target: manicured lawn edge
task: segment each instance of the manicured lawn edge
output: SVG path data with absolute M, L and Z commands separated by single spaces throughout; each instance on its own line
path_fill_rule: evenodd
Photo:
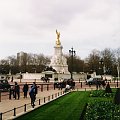
M 44 106 L 45 106 L 50 103 L 68 94 L 72 92 L 70 91 L 68 92 L 64 93 L 66 94 L 60 95 L 56 98 L 52 99 L 49 101 L 44 103 L 39 106 L 37 106 L 33 108 L 28 109 L 26 112 L 24 112 L 20 113 L 15 116 L 14 116 L 9 119 L 15 120 L 20 117 L 22 116 L 26 116 L 25 115 L 30 113 L 33 112 L 33 111 L 38 109 Z
M 30 118 L 32 117 L 32 114 L 34 114 L 36 119 L 36 120 L 41 119 L 40 120 L 46 119 L 45 120 L 49 119 L 47 120 L 55 120 L 53 119 L 60 120 L 79 120 L 84 108 L 86 105 L 88 99 L 87 99 L 89 95 L 89 94 L 88 90 L 87 92 L 78 91 L 80 92 L 73 92 L 54 101 L 45 105 L 39 109 L 38 110 L 37 112 L 37 109 L 32 112 L 29 113 L 32 113 L 31 116 L 28 112 L 29 117 L 27 118 L 25 118 L 27 114 L 26 114 L 21 117 L 16 118 L 16 120 L 21 120 L 19 119 L 25 120 L 29 120 L 34 118 Z M 39 112 L 42 110 L 42 113 Z M 40 117 L 38 119 L 36 117 Z M 46 115 L 47 117 L 44 116 Z M 38 114 L 36 113 L 38 112 Z M 50 118 L 47 118 L 48 117 Z
M 24 114 L 21 118 L 21 116 L 15 119 L 18 120 L 31 120 L 32 115 L 36 114 L 35 116 L 35 120 L 68 120 L 89 120 L 85 118 L 86 111 L 87 112 L 88 112 L 86 108 L 90 106 L 90 104 L 93 104 L 93 106 L 98 105 L 98 107 L 102 112 L 102 109 L 107 109 L 103 107 L 109 105 L 113 105 L 108 103 L 113 103 L 114 105 L 114 99 L 115 95 L 105 95 L 100 91 L 95 91 L 103 94 L 99 97 L 99 93 L 95 94 L 95 96 L 94 97 L 90 97 L 90 93 L 92 93 L 92 91 L 76 91 L 60 97 L 59 99 L 55 100 L 52 102 L 47 103 L 42 106 L 38 107 L 37 109 L 32 112 L 30 112 L 26 114 Z M 101 117 L 102 119 L 102 115 L 98 114 L 98 116 L 96 117 Z M 30 116 L 28 117 L 23 119 L 24 116 L 25 118 L 27 114 Z M 91 107 L 92 109 L 96 109 L 98 108 L 95 108 L 91 106 Z M 93 115 L 94 114 L 94 110 L 92 113 L 89 114 Z M 43 110 L 42 112 L 38 110 L 40 109 L 39 108 Z M 114 93 L 116 92 L 113 89 Z M 112 115 L 112 112 L 109 114 Z M 29 113 L 31 113 L 33 113 L 30 115 Z M 95 92 L 94 90 L 93 93 Z M 102 107 L 100 108 L 101 105 Z M 97 116 L 97 113 L 95 113 L 96 114 Z M 97 94 L 98 96 L 96 96 Z M 100 106 L 99 104 L 100 102 Z M 102 106 L 103 104 L 104 106 Z M 118 107 L 117 109 L 119 109 Z M 105 102 L 105 105 L 104 104 Z M 51 112 L 52 111 L 54 112 Z M 39 113 L 40 112 L 42 113 Z M 46 116 L 48 117 L 45 117 Z

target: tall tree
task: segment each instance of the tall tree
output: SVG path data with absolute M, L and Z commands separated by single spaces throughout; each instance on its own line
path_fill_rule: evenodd
M 115 76 L 119 76 L 120 72 L 119 74 L 120 68 L 120 47 L 118 48 L 114 51 L 115 58 L 114 63 L 114 72 Z
M 113 65 L 114 61 L 113 63 L 115 56 L 114 58 L 114 54 L 112 50 L 108 48 L 107 48 L 102 51 L 101 52 L 101 58 L 103 59 L 104 69 L 105 74 L 112 74 Z
M 95 73 L 100 74 L 99 71 L 99 65 L 100 55 L 100 51 L 99 51 L 95 49 L 90 53 L 90 54 L 88 58 L 89 72 L 97 72 Z

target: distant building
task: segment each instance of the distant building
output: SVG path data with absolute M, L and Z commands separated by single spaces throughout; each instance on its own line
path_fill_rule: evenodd
M 27 53 L 23 52 L 19 52 L 18 54 L 17 52 L 17 58 L 18 64 L 19 66 L 26 65 L 27 61 Z

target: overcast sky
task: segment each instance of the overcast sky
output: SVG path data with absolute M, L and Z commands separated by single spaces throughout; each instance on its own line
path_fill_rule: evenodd
M 53 55 L 56 38 L 56 29 L 61 33 L 60 37 L 61 43 L 63 47 L 63 53 L 67 55 L 72 46 L 76 50 L 76 54 L 82 58 L 82 59 L 88 56 L 88 55 L 93 49 L 102 50 L 105 48 L 117 49 L 116 48 L 120 47 L 120 0 L 0 0 L 0 59 L 4 58 L 8 56 L 15 55 L 19 52 L 22 51 L 29 53 L 33 53 L 37 54 L 42 53 L 45 55 Z

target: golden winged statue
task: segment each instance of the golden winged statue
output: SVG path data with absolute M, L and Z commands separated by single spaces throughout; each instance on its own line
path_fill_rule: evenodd
M 61 45 L 60 40 L 60 31 L 59 33 L 56 29 L 57 38 L 56 43 L 57 46 Z

